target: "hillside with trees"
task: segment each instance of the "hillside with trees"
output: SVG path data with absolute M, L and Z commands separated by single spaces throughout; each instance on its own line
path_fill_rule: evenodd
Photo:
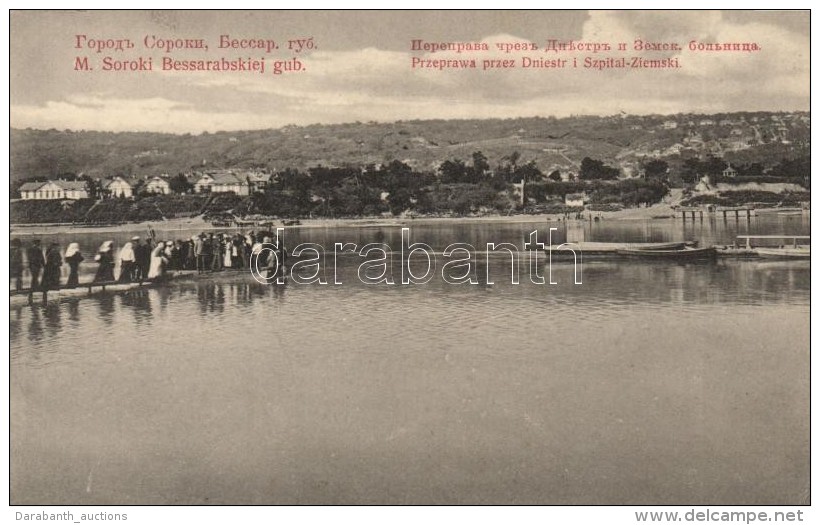
M 83 174 L 95 178 L 117 175 L 135 177 L 182 173 L 201 169 L 220 168 L 285 170 L 329 166 L 334 167 L 376 165 L 399 160 L 420 171 L 434 170 L 446 160 L 469 159 L 478 150 L 494 166 L 516 151 L 515 165 L 532 163 L 548 175 L 557 169 L 580 169 L 583 158 L 596 159 L 627 172 L 645 159 L 661 158 L 673 165 L 710 154 L 734 163 L 759 163 L 767 168 L 784 158 L 793 159 L 809 153 L 810 118 L 808 113 L 771 113 L 757 112 L 708 115 L 636 116 L 492 119 L 482 120 L 442 120 L 354 123 L 328 125 L 288 126 L 277 129 L 176 135 L 155 133 L 120 133 L 91 131 L 11 129 L 11 180 Z
M 270 130 L 190 135 L 23 130 L 12 130 L 11 194 L 14 199 L 22 182 L 59 178 L 85 181 L 91 198 L 80 202 L 13 201 L 10 220 L 15 223 L 50 222 L 110 223 L 220 214 L 285 218 L 376 216 L 386 214 L 449 216 L 525 213 L 571 213 L 564 200 L 568 194 L 582 194 L 592 210 L 603 211 L 658 203 L 675 187 L 688 192 L 705 175 L 714 183 L 778 182 L 810 189 L 809 116 L 805 113 L 743 113 L 707 116 L 698 115 L 543 118 L 470 121 L 421 121 L 292 127 Z M 200 172 L 217 169 L 273 174 L 269 182 L 243 197 L 231 194 L 195 194 L 193 183 Z M 690 197 L 691 203 L 729 203 L 748 196 L 765 205 L 806 200 L 802 191 L 790 197 L 742 193 Z M 103 179 L 115 175 L 135 180 L 136 199 L 100 199 Z M 172 192 L 169 196 L 144 193 L 145 181 L 155 175 L 164 175 Z M 732 177 L 723 174 L 731 165 Z

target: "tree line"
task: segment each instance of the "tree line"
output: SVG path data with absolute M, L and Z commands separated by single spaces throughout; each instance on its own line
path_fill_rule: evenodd
M 243 215 L 255 213 L 283 217 L 349 217 L 409 213 L 427 215 L 458 215 L 540 211 L 547 205 L 559 212 L 567 193 L 584 193 L 591 204 L 631 206 L 650 205 L 658 202 L 668 193 L 674 174 L 690 184 L 706 174 L 719 178 L 728 164 L 721 158 L 687 159 L 678 167 L 672 167 L 663 159 L 649 159 L 642 164 L 642 178 L 620 179 L 620 170 L 600 160 L 585 157 L 571 174 L 555 170 L 546 176 L 533 161 L 523 161 L 518 151 L 502 157 L 494 168 L 482 151 L 475 151 L 467 161 L 458 158 L 445 160 L 434 170 L 419 170 L 400 160 L 362 166 L 317 166 L 305 170 L 287 169 L 278 173 L 269 184 L 249 197 L 216 201 L 232 207 L 219 210 L 211 206 L 208 211 L 231 211 Z M 190 212 L 190 206 L 179 196 L 193 192 L 193 183 L 180 173 L 168 180 L 175 195 L 156 196 L 157 201 L 146 207 L 111 204 L 111 214 L 150 213 L 157 208 L 167 215 Z M 758 164 L 736 165 L 740 178 L 773 177 L 779 180 L 808 180 L 810 158 L 803 157 L 784 161 L 764 171 Z M 92 199 L 101 196 L 102 190 L 99 180 L 67 174 L 62 178 L 87 181 Z M 149 196 L 140 194 L 137 189 L 138 201 Z M 524 185 L 523 203 L 520 194 L 522 181 Z

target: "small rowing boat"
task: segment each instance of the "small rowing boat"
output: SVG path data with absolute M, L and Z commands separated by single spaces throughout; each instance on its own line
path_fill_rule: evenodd
M 730 245 L 725 245 L 716 247 L 716 252 L 718 257 L 732 258 L 757 258 L 758 256 L 757 251 L 753 248 L 748 248 L 744 246 Z
M 799 247 L 795 248 L 754 248 L 759 257 L 773 259 L 771 258 L 780 259 L 810 259 L 810 247 Z
M 698 259 L 713 259 L 716 255 L 716 251 L 714 247 L 697 248 L 686 247 L 682 249 L 661 249 L 643 250 L 627 249 L 619 250 L 618 253 L 622 255 L 652 259 L 689 260 Z
M 590 242 L 583 241 L 575 243 L 569 243 L 568 247 L 579 250 L 585 255 L 617 255 L 620 250 L 677 250 L 682 249 L 686 246 L 685 242 L 642 243 L 595 242 Z M 556 247 L 552 247 L 553 255 L 561 251 L 556 249 Z

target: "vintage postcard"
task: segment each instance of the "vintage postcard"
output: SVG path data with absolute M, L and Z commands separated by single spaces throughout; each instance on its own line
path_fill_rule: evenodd
M 12 10 L 10 19 L 10 502 L 27 508 L 17 520 L 56 519 L 57 505 L 558 505 L 689 506 L 693 515 L 626 515 L 631 521 L 718 521 L 722 505 L 777 505 L 780 522 L 810 503 L 810 13 L 806 11 L 124 11 Z M 74 513 L 74 521 L 125 520 L 129 509 L 110 508 L 101 519 Z

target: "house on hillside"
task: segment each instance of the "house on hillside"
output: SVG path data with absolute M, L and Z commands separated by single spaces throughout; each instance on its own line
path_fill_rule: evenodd
M 573 193 L 565 195 L 565 205 L 569 207 L 583 207 L 588 197 L 583 193 Z
M 697 192 L 702 193 L 712 190 L 711 179 L 708 175 L 704 175 L 699 178 L 699 180 L 694 189 Z
M 197 193 L 210 192 L 211 188 L 214 178 L 211 174 L 205 173 L 197 178 L 194 183 L 194 192 Z
M 724 169 L 722 173 L 723 177 L 730 178 L 735 178 L 738 174 L 737 170 L 730 165 L 732 164 L 728 164 L 726 169 Z
M 58 200 L 67 199 L 74 200 L 90 198 L 89 197 L 86 181 L 80 181 L 49 180 L 45 182 L 38 182 L 24 183 L 19 190 L 23 199 L 30 200 Z
M 166 195 L 171 193 L 171 189 L 169 181 L 165 178 L 160 176 L 156 176 L 151 178 L 146 182 L 145 189 L 145 193 L 155 194 L 159 194 Z
M 520 206 L 524 206 L 526 202 L 525 197 L 525 186 L 526 182 L 523 178 L 519 183 L 512 183 L 513 189 L 513 194 L 518 198 Z
M 251 193 L 260 192 L 274 180 L 274 176 L 272 174 L 263 172 L 247 172 L 239 175 L 244 178 L 251 184 L 249 189 Z
M 227 193 L 231 192 L 243 196 L 250 195 L 250 184 L 247 178 L 239 176 L 229 171 L 222 171 L 220 172 L 214 172 L 203 174 L 197 181 L 194 186 L 194 191 L 197 193 L 205 192 L 218 193 Z
M 639 165 L 631 162 L 624 162 L 619 165 L 620 170 L 623 175 L 623 178 L 636 178 L 644 176 Z
M 120 176 L 116 176 L 111 179 L 102 182 L 102 189 L 104 194 L 109 197 L 120 198 L 131 198 L 134 194 L 135 183 L 132 181 Z
M 222 173 L 216 175 L 211 185 L 211 192 L 218 193 L 226 193 L 231 192 L 243 196 L 250 195 L 250 184 L 246 178 L 230 172 Z
M 674 143 L 665 150 L 662 155 L 666 156 L 677 155 L 685 148 L 684 144 L 680 143 Z

